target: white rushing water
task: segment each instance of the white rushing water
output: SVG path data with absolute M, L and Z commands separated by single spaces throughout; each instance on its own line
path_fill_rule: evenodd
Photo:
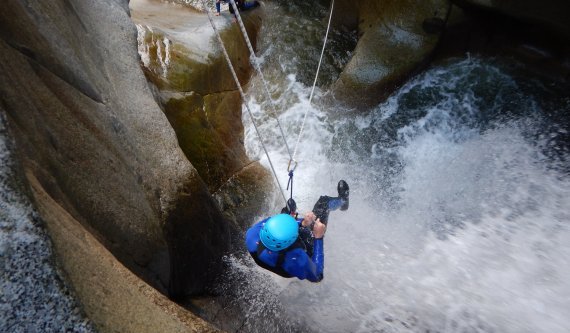
M 564 162 L 551 156 L 548 151 L 561 149 L 552 139 L 565 131 L 545 124 L 544 113 L 535 97 L 522 92 L 517 82 L 499 67 L 477 59 L 466 59 L 431 70 L 404 86 L 387 101 L 366 113 L 356 114 L 314 109 L 305 102 L 309 91 L 290 76 L 278 86 L 286 87 L 277 104 L 284 110 L 279 119 L 287 133 L 289 145 L 294 146 L 302 116 L 307 108 L 311 108 L 306 130 L 299 147 L 299 166 L 295 174 L 295 198 L 301 211 L 309 210 L 320 194 L 336 195 L 336 182 L 342 178 L 352 187 L 349 211 L 332 213 L 325 241 L 325 279 L 318 284 L 292 279 L 283 279 L 254 266 L 248 258 L 235 269 L 257 281 L 242 291 L 255 310 L 249 313 L 253 319 L 262 307 L 273 309 L 282 319 L 284 312 L 310 330 L 325 332 L 570 332 L 570 182 Z M 264 108 L 253 96 L 250 105 L 255 111 L 266 143 L 284 185 L 287 181 L 286 166 L 288 158 L 274 120 L 263 113 Z M 248 153 L 268 164 L 246 113 L 244 120 Z M 250 330 L 268 330 L 262 324 Z
M 556 137 L 564 131 L 548 124 L 547 109 L 502 68 L 486 60 L 464 59 L 430 70 L 395 92 L 386 102 L 365 112 L 319 108 L 322 91 L 318 91 L 313 106 L 308 104 L 310 74 L 296 69 L 315 66 L 311 61 L 318 56 L 319 48 L 304 47 L 308 38 L 321 40 L 322 28 L 309 25 L 316 20 L 300 15 L 318 4 L 303 2 L 297 4 L 281 1 L 274 6 L 293 6 L 286 15 L 269 15 L 265 33 L 285 31 L 285 41 L 294 44 L 295 52 L 287 54 L 287 43 L 268 43 L 258 59 L 278 62 L 265 66 L 265 75 L 270 81 L 290 148 L 294 149 L 304 113 L 310 111 L 298 152 L 299 167 L 295 172 L 294 195 L 301 212 L 307 212 L 321 194 L 335 195 L 338 179 L 344 179 L 352 186 L 349 211 L 332 213 L 325 241 L 325 279 L 318 284 L 292 279 L 283 279 L 256 266 L 249 257 L 228 257 L 232 270 L 220 287 L 246 312 L 238 332 L 440 332 L 563 333 L 570 332 L 570 180 L 568 176 L 568 152 L 557 145 Z M 0 290 L 0 332 L 93 332 L 92 326 L 82 315 L 55 270 L 49 241 L 33 208 L 15 186 L 13 168 L 4 121 L 0 118 Z M 283 186 L 287 184 L 287 154 L 274 119 L 269 114 L 257 77 L 250 83 L 250 104 Z M 269 166 L 248 115 L 244 112 L 245 142 L 249 156 Z M 335 59 L 328 63 L 328 82 L 334 80 L 334 67 L 342 67 L 351 56 L 327 50 Z M 270 25 L 273 19 L 286 19 L 288 14 L 293 18 L 280 29 Z M 271 207 L 266 215 L 274 214 L 280 207 Z M 562 151 L 561 160 L 552 151 Z
M 91 323 L 84 316 L 54 267 L 50 241 L 41 225 L 40 219 L 28 200 L 18 187 L 14 172 L 15 165 L 9 147 L 9 141 L 4 116 L 0 113 L 0 275 L 0 332 L 20 333 L 51 332 L 95 332 Z

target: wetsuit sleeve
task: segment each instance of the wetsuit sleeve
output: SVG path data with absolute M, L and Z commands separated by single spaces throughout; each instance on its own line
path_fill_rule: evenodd
M 312 258 L 307 255 L 306 252 L 301 249 L 295 249 L 287 253 L 283 265 L 283 269 L 289 274 L 302 280 L 306 279 L 312 282 L 320 282 L 323 278 L 324 262 L 323 239 L 315 239 L 315 249 Z
M 323 279 L 324 265 L 324 242 L 322 238 L 320 239 L 315 239 L 314 242 L 314 246 L 312 260 L 316 266 L 317 273 L 319 278 L 317 282 Z
M 247 248 L 250 253 L 258 251 L 257 250 L 258 242 L 260 238 L 259 239 L 260 232 L 264 223 L 269 219 L 267 218 L 257 223 L 248 229 L 246 233 L 246 238 L 245 240 Z

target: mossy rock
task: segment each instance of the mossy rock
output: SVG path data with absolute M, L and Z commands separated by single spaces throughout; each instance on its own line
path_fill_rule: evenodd
M 205 53 L 190 49 L 180 42 L 172 38 L 156 27 L 139 26 L 139 49 L 142 49 L 145 56 L 143 60 L 144 69 L 148 79 L 162 91 L 194 92 L 203 95 L 231 90 L 237 90 L 236 84 L 217 40 L 212 40 L 213 52 Z M 236 23 L 221 30 L 220 34 L 239 81 L 243 85 L 247 83 L 250 77 L 252 68 L 249 62 L 249 52 L 240 29 Z M 258 33 L 261 27 L 262 9 L 257 9 L 243 16 L 246 29 L 251 42 L 255 46 Z
M 179 144 L 185 154 L 212 192 L 216 191 L 219 187 L 223 183 L 236 172 L 249 163 L 243 144 L 243 126 L 241 120 L 241 99 L 238 92 L 234 91 L 208 95 L 204 97 L 196 93 L 172 93 L 163 95 L 165 112 L 178 137 Z

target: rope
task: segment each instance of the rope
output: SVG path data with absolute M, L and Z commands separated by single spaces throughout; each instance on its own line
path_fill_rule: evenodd
M 312 88 L 309 99 L 309 105 L 311 104 L 319 73 L 325 49 L 327 39 L 330 28 L 332 17 L 334 5 L 334 0 L 331 0 L 331 6 L 329 18 L 326 32 L 321 53 L 316 73 Z M 294 161 L 297 151 L 299 143 L 303 133 L 307 117 L 309 111 L 309 107 L 305 113 L 301 127 L 294 150 L 291 160 Z
M 236 16 L 238 23 L 247 45 L 255 67 L 261 79 L 267 96 L 270 101 L 272 114 L 276 120 L 290 159 L 288 163 L 287 170 L 289 173 L 289 179 L 287 189 L 291 186 L 291 191 L 290 196 L 293 197 L 293 172 L 296 168 L 297 162 L 295 158 L 298 146 L 303 133 L 309 109 L 305 113 L 300 131 L 297 140 L 293 154 L 291 154 L 284 132 L 278 118 L 274 102 L 269 91 L 268 86 L 260 67 L 255 53 L 240 15 L 236 4 L 234 0 L 230 0 L 230 4 L 234 10 L 234 15 Z M 334 6 L 334 0 L 331 0 L 331 8 L 326 32 L 317 69 L 309 99 L 309 105 L 311 104 L 324 54 L 330 28 Z M 290 166 L 294 163 L 293 167 Z
M 289 178 L 287 186 L 287 190 L 289 190 L 289 185 L 290 187 L 290 197 L 292 200 L 293 194 L 293 171 L 289 171 Z
M 221 47 L 227 63 L 238 89 L 242 99 L 251 118 L 257 135 L 260 142 L 269 162 L 271 169 L 276 180 L 281 194 L 286 204 L 287 200 L 284 194 L 280 183 L 274 168 L 273 164 L 269 155 L 257 126 L 255 119 L 250 109 L 246 98 L 236 73 L 232 64 L 230 58 L 224 45 L 218 30 L 217 29 L 212 18 L 209 7 L 208 8 L 206 4 L 206 0 L 202 0 L 203 5 L 216 36 Z M 233 3 L 233 0 L 230 1 Z
M 285 145 L 291 162 L 293 159 L 290 149 L 287 143 L 286 137 L 283 130 L 278 118 L 277 114 L 274 100 L 273 100 L 269 91 L 268 86 L 260 67 L 255 53 L 240 15 L 236 4 L 234 0 L 230 0 L 230 4 L 234 9 L 234 13 L 237 19 L 238 23 L 247 45 L 251 56 L 252 56 L 254 65 L 262 81 L 264 88 L 266 94 L 270 102 L 271 106 L 271 110 L 273 115 L 276 120 L 282 137 Z
M 265 92 L 271 104 L 271 111 L 277 123 L 288 154 L 290 158 L 287 169 L 289 173 L 289 180 L 287 186 L 287 190 L 291 189 L 291 199 L 293 194 L 293 172 L 297 165 L 295 158 L 296 154 L 304 129 L 309 110 L 305 112 L 293 154 L 291 154 L 283 129 L 279 121 L 274 101 L 269 91 L 267 82 L 264 77 L 246 30 L 234 0 L 229 1 L 234 10 L 234 14 L 237 19 L 240 29 L 247 45 L 255 67 L 262 81 Z M 230 70 L 238 88 L 241 97 L 252 120 L 254 128 L 269 162 L 272 172 L 277 182 L 281 194 L 286 203 L 288 202 L 284 194 L 274 167 L 260 133 L 254 117 L 250 109 L 240 83 L 229 56 L 218 31 L 213 21 L 209 8 L 206 4 L 205 0 L 201 0 L 213 29 L 220 44 Z M 324 53 L 332 19 L 334 4 L 334 0 L 331 0 L 331 8 L 327 28 L 315 77 L 309 98 L 309 105 L 311 105 Z M 290 167 L 294 163 L 293 169 Z

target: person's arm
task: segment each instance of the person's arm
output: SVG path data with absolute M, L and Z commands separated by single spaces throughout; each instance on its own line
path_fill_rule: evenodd
M 322 223 L 317 219 L 314 225 L 313 230 L 314 237 L 312 261 L 316 265 L 317 269 L 318 277 L 318 281 L 313 282 L 317 282 L 323 279 L 324 265 L 324 240 L 323 240 L 326 230 L 326 225 Z
M 296 277 L 302 280 L 306 279 L 312 282 L 318 282 L 322 280 L 323 276 L 323 260 L 320 261 L 320 265 L 315 264 L 312 259 L 312 258 L 308 256 L 304 250 L 297 248 L 287 253 L 282 268 L 288 273 L 292 276 Z M 322 239 L 321 241 L 321 248 L 322 250 Z
M 322 238 L 320 239 L 316 239 L 314 240 L 314 244 L 312 260 L 316 267 L 317 279 L 317 280 L 312 282 L 318 282 L 323 279 L 324 267 L 324 242 Z
M 300 279 L 306 279 L 312 282 L 319 282 L 323 279 L 324 265 L 324 247 L 323 238 L 327 227 L 318 220 L 314 224 L 313 232 L 315 236 L 313 254 L 311 258 L 301 249 L 296 249 L 288 253 L 287 254 L 283 267 L 288 273 Z
M 257 223 L 251 227 L 247 230 L 245 239 L 247 248 L 250 253 L 252 252 L 256 252 L 257 250 L 258 243 L 259 239 L 259 235 L 264 223 L 269 219 L 269 217 Z

